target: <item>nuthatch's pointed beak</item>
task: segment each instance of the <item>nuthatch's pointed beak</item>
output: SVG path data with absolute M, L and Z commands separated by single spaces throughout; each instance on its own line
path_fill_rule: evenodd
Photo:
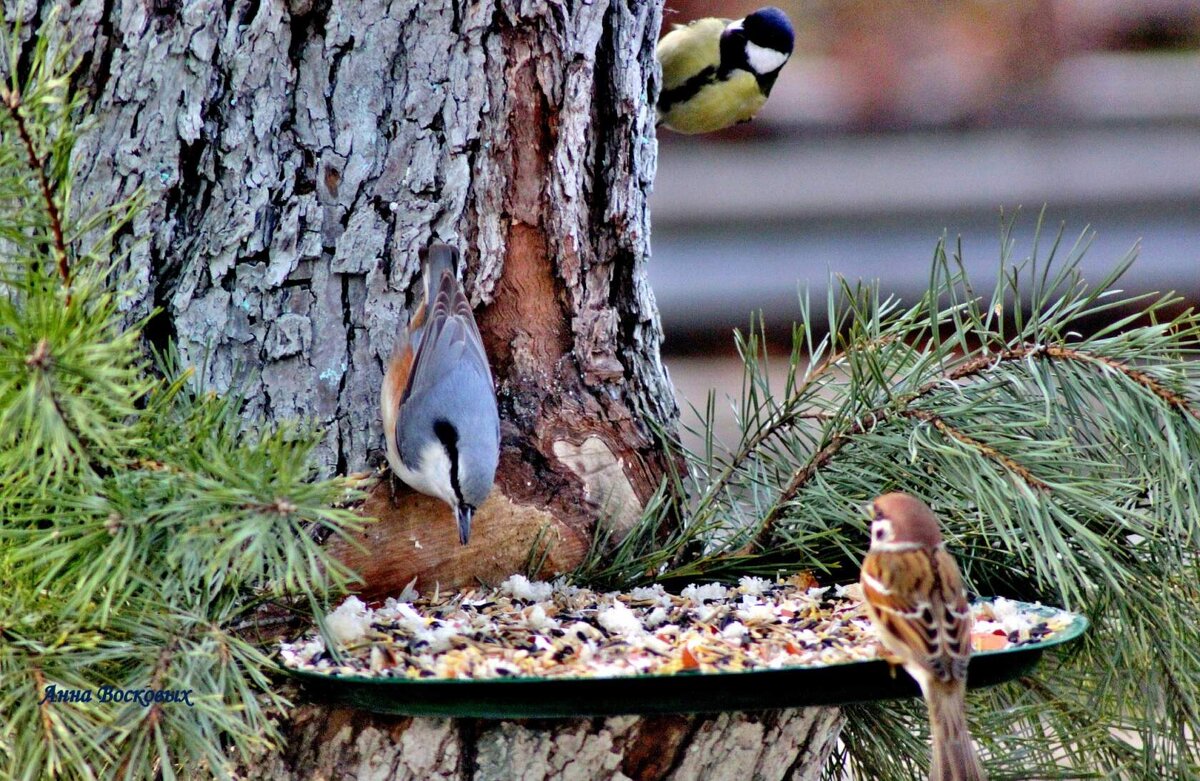
M 456 514 L 458 526 L 460 542 L 463 545 L 468 544 L 471 524 L 474 508 L 468 505 L 461 504 L 456 507 Z

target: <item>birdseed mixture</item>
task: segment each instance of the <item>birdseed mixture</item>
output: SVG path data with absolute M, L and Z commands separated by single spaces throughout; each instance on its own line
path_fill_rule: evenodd
M 820 665 L 871 659 L 884 655 L 863 608 L 859 586 L 816 587 L 808 575 L 776 581 L 744 576 L 735 588 L 719 584 L 690 585 L 675 596 L 658 586 L 603 593 L 559 582 L 533 582 L 515 574 L 495 589 L 480 589 L 419 598 L 410 590 L 374 609 L 351 595 L 325 621 L 343 654 L 343 663 L 336 664 L 318 633 L 280 647 L 286 666 L 333 675 L 419 679 L 489 679 L 507 677 L 606 677 L 639 674 L 668 674 L 683 671 L 721 672 Z M 1047 619 L 1042 613 L 1023 612 L 1021 604 L 1001 598 L 975 605 L 974 649 L 993 650 L 1045 640 L 1071 623 L 1071 615 L 1062 611 Z

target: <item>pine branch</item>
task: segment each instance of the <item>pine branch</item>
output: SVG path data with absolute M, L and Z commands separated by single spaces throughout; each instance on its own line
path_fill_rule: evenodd
M 806 375 L 803 383 L 793 390 L 780 406 L 781 411 L 771 416 L 757 432 L 745 440 L 737 451 L 729 458 L 727 468 L 711 482 L 707 492 L 709 496 L 719 496 L 737 471 L 737 466 L 742 463 L 774 436 L 799 420 L 828 419 L 827 414 L 803 411 L 799 404 L 817 385 L 816 383 L 835 368 L 845 353 L 839 352 L 829 357 L 815 370 Z M 854 349 L 862 347 L 858 344 Z
M 56 738 L 49 706 L 43 698 L 38 701 L 37 705 L 41 721 L 43 739 L 47 747 L 53 746 L 56 742 Z M 39 666 L 33 665 L 30 671 L 34 679 L 37 693 L 45 693 L 48 687 L 46 679 Z
M 1124 375 L 1131 381 L 1141 386 L 1181 413 L 1188 415 L 1200 420 L 1200 412 L 1184 395 L 1173 392 L 1144 372 L 1139 371 L 1119 361 L 1099 355 L 1094 355 L 1060 346 L 1048 345 L 1030 349 L 1030 354 L 1099 365 Z
M 958 441 L 977 451 L 987 459 L 994 461 L 1023 480 L 1033 488 L 1042 491 L 1050 491 L 1050 486 L 1032 474 L 1030 470 L 1013 459 L 1003 455 L 994 448 L 979 440 L 971 437 L 947 423 L 941 416 L 925 410 L 915 409 L 904 410 L 903 415 L 931 424 L 941 433 Z
M 1112 294 L 1131 257 L 1090 287 L 1078 275 L 1082 240 L 1066 256 L 1010 264 L 1008 241 L 991 300 L 977 296 L 963 274 L 961 262 L 937 253 L 927 295 L 905 310 L 870 287 L 842 285 L 840 301 L 830 296 L 828 337 L 814 345 L 812 317 L 803 309 L 782 393 L 773 393 L 765 352 L 754 333 L 738 342 L 746 373 L 737 410 L 741 437 L 725 453 L 714 443 L 711 399 L 695 432 L 704 443 L 679 486 L 619 543 L 595 551 L 576 578 L 621 589 L 649 581 L 689 581 L 811 569 L 827 584 L 853 580 L 865 546 L 867 521 L 859 507 L 885 490 L 906 490 L 931 500 L 945 527 L 946 538 L 977 592 L 1062 604 L 1087 613 L 1094 626 L 1086 643 L 1069 656 L 1049 655 L 1042 673 L 1025 681 L 972 694 L 972 710 L 993 778 L 1057 778 L 1115 774 L 1145 781 L 1200 773 L 1200 750 L 1189 737 L 1200 732 L 1200 618 L 1200 589 L 1195 588 L 1196 508 L 1200 506 L 1200 316 L 1170 295 L 1139 300 Z M 868 777 L 900 781 L 922 774 L 924 724 L 899 703 L 851 709 L 840 759 Z M 663 504 L 686 505 L 684 527 L 663 540 L 653 538 Z
M 996 461 L 1037 490 L 1048 491 L 1049 487 L 1026 467 L 999 453 L 995 449 L 956 430 L 934 413 L 912 408 L 911 405 L 950 383 L 980 376 L 1000 364 L 1039 358 L 1072 361 L 1104 367 L 1120 374 L 1148 391 L 1179 412 L 1200 419 L 1200 414 L 1186 397 L 1172 391 L 1145 373 L 1110 358 L 1059 345 L 1036 345 L 1026 344 L 992 355 L 984 353 L 963 363 L 936 379 L 928 381 L 916 391 L 893 404 L 867 412 L 848 427 L 831 435 L 826 445 L 815 453 L 804 466 L 796 471 L 764 518 L 752 544 L 759 549 L 769 546 L 776 522 L 788 505 L 821 468 L 825 466 L 855 437 L 865 433 L 881 422 L 897 415 L 915 418 L 934 425 L 939 431 L 977 450 L 988 458 Z M 793 414 L 789 420 L 780 419 L 781 427 L 800 417 Z M 760 446 L 765 438 L 757 437 L 753 441 L 755 447 Z M 829 368 L 831 364 L 824 364 L 822 371 Z
M 241 635 L 249 610 L 266 598 L 311 614 L 321 614 L 353 575 L 314 540 L 316 536 L 349 535 L 362 521 L 343 507 L 359 494 L 343 479 L 317 480 L 310 454 L 323 433 L 305 426 L 247 427 L 237 394 L 220 397 L 193 387 L 194 377 L 170 348 L 155 371 L 145 362 L 139 327 L 126 324 L 120 292 L 130 286 L 112 241 L 141 203 L 138 196 L 103 211 L 75 216 L 57 199 L 67 191 L 79 96 L 69 93 L 69 59 L 50 15 L 27 58 L 20 93 L 8 73 L 0 151 L 0 360 L 0 655 L 0 776 L 40 777 L 149 779 L 176 775 L 229 777 L 232 767 L 280 740 L 269 712 L 286 704 L 269 677 L 275 665 L 264 649 Z M 192 707 L 174 707 L 154 701 L 139 709 L 111 701 L 41 702 L 48 682 L 79 694 L 104 685 L 119 688 L 181 688 L 203 693 Z M 58 278 L 40 273 L 48 252 L 58 258 Z M 10 55 L 21 42 L 15 33 L 8 40 Z
M 0 86 L 0 97 L 14 122 L 25 150 L 27 164 L 37 178 L 43 203 L 48 219 L 53 238 L 57 269 L 63 285 L 67 290 L 67 302 L 69 306 L 71 277 L 66 243 L 64 237 L 62 218 L 55 198 L 55 188 L 46 171 L 45 161 L 38 155 L 26 121 L 21 111 L 22 104 L 19 91 Z

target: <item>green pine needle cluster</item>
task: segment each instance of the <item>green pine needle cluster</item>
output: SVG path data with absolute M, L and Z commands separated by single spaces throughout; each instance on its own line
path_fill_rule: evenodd
M 137 201 L 79 216 L 70 212 L 70 156 L 80 121 L 80 101 L 69 91 L 67 51 L 49 35 L 38 36 L 22 55 L 19 32 L 8 39 L 2 55 L 9 72 L 0 95 L 0 458 L 0 779 L 228 777 L 234 764 L 260 752 L 279 737 L 269 714 L 284 705 L 267 675 L 274 663 L 249 631 L 262 605 L 281 600 L 313 610 L 344 582 L 347 573 L 328 557 L 315 537 L 354 529 L 357 516 L 334 506 L 353 497 L 343 480 L 315 481 L 310 454 L 318 434 L 293 425 L 255 431 L 242 419 L 240 399 L 192 392 L 188 372 L 168 356 L 151 366 L 140 338 L 141 323 L 127 324 L 120 293 L 126 283 L 111 238 L 128 223 Z M 101 689 L 190 691 L 189 702 L 101 702 Z M 45 702 L 48 689 L 89 693 L 87 701 Z
M 1150 779 L 1195 777 L 1200 771 L 1200 591 L 1196 585 L 1200 516 L 1200 317 L 1173 295 L 1133 298 L 1114 289 L 1133 261 L 1132 254 L 1095 285 L 1086 284 L 1078 270 L 1086 239 L 1067 247 L 1055 236 L 1048 253 L 1014 262 L 1011 232 L 1005 231 L 1001 268 L 990 296 L 978 296 L 963 272 L 960 254 L 937 248 L 927 295 L 909 307 L 871 287 L 832 284 L 823 324 L 804 305 L 782 385 L 772 385 L 765 338 L 754 332 L 738 341 L 745 367 L 735 443 L 714 441 L 714 398 L 697 415 L 700 452 L 686 453 L 674 488 L 659 496 L 658 510 L 609 556 L 597 551 L 577 576 L 615 586 L 811 569 L 828 583 L 853 582 L 868 541 L 865 503 L 883 491 L 904 490 L 928 500 L 944 524 L 948 544 L 975 593 L 1041 601 L 1086 613 L 1094 627 L 1079 646 L 1046 657 L 1035 676 L 971 695 L 975 731 L 995 779 L 1096 777 Z M 828 778 L 838 778 L 844 764 L 869 779 L 910 779 L 921 774 L 928 761 L 924 710 L 914 702 L 852 706 Z M 671 512 L 688 519 L 663 540 L 658 531 Z

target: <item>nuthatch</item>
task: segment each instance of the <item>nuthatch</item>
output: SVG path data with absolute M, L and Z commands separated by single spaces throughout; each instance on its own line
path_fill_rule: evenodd
M 677 27 L 661 39 L 656 54 L 662 69 L 662 86 L 657 105 L 659 123 L 680 133 L 691 134 L 711 132 L 750 120 L 765 103 L 780 71 L 793 51 L 794 33 L 788 17 L 779 8 L 765 7 L 737 20 L 705 18 Z
M 470 307 L 457 278 L 458 250 L 436 242 L 423 255 L 424 300 L 394 349 L 382 384 L 381 407 L 389 464 L 396 476 L 419 492 L 441 499 L 454 510 L 461 544 L 468 544 L 473 513 L 491 491 L 499 457 L 499 422 L 494 384 L 482 340 Z

